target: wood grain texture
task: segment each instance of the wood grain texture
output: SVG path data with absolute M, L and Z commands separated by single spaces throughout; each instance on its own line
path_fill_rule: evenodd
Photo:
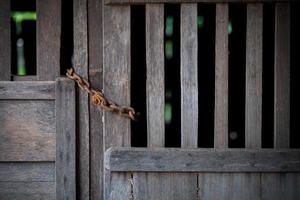
M 36 81 L 37 80 L 37 76 L 35 75 L 29 75 L 23 76 L 13 75 L 12 78 L 13 81 Z
M 228 4 L 216 4 L 216 28 L 215 57 L 215 108 L 214 115 L 215 113 L 214 122 L 214 148 L 228 148 L 228 32 L 227 30 L 229 13 L 228 8 Z
M 79 89 L 76 94 L 77 96 L 76 102 L 77 116 L 77 132 L 78 144 L 77 148 L 78 165 L 78 188 L 79 198 L 83 200 L 88 200 L 90 195 L 90 146 L 89 107 L 89 98 L 87 93 Z M 88 80 L 88 18 L 87 10 L 88 0 L 73 0 L 73 16 L 74 38 L 74 68 L 79 75 L 84 78 Z
M 247 148 L 261 148 L 261 140 L 262 118 L 262 45 L 263 15 L 263 4 L 247 4 L 247 22 L 246 57 L 246 107 L 245 138 L 246 142 L 245 143 Z
M 104 92 L 109 99 L 113 99 L 116 103 L 124 105 L 130 105 L 130 28 L 130 6 L 104 6 L 103 15 L 103 23 L 104 59 Z M 110 147 L 130 146 L 130 120 L 121 116 L 106 112 L 104 115 L 104 149 L 108 149 Z M 131 194 L 131 185 L 128 179 L 132 178 L 130 173 L 112 173 L 108 170 L 105 170 L 104 175 L 104 199 L 108 200 L 109 199 L 115 200 L 124 199 L 128 199 Z
M 300 151 L 289 149 L 276 150 L 270 149 L 263 149 L 259 150 L 253 149 L 228 149 L 224 150 L 212 149 L 187 149 L 165 148 L 153 148 L 149 149 L 145 148 L 112 148 L 105 152 L 105 167 L 113 171 L 125 171 L 174 172 L 233 172 L 276 172 L 291 171 L 296 172 L 300 170 Z
M 146 5 L 146 54 L 147 76 L 146 86 L 147 96 L 147 127 L 148 145 L 149 147 L 158 146 L 162 147 L 165 143 L 164 125 L 164 110 L 165 100 L 164 96 L 165 91 L 164 82 L 164 20 L 164 7 L 160 5 Z
M 100 90 L 103 88 L 103 48 L 102 36 L 103 38 L 102 29 L 102 6 L 103 0 L 89 0 L 88 3 L 88 28 L 89 38 L 88 42 L 89 54 L 88 52 L 89 60 L 89 79 L 91 84 L 95 89 Z M 90 195 L 91 200 L 98 200 L 103 199 L 103 159 L 104 155 L 103 148 L 103 124 L 102 122 L 103 112 L 94 106 L 90 104 L 90 159 Z
M 198 58 L 197 21 L 197 4 L 182 4 L 181 7 L 181 73 L 181 148 L 192 147 L 197 148 L 198 138 L 198 69 Z
M 0 77 L 0 81 L 6 80 L 10 80 L 11 76 L 11 42 L 10 38 L 11 34 L 10 27 L 11 27 L 10 22 L 10 0 L 1 0 L 0 3 L 0 54 L 0 72 L 1 70 Z
M 76 111 L 75 98 L 75 85 L 73 81 L 68 79 L 58 78 L 56 84 L 56 128 L 57 132 L 56 137 L 57 142 L 56 143 L 56 199 L 67 199 L 72 200 L 76 199 L 76 123 L 76 116 L 75 109 Z
M 229 2 L 236 3 L 249 3 L 268 2 L 295 2 L 299 0 L 105 0 L 105 3 L 109 5 L 120 5 L 143 4 L 148 4 L 155 3 L 153 4 L 160 3 L 231 3 Z
M 28 162 L 22 163 L 17 162 L 13 163 L 0 163 L 0 182 L 11 182 L 15 181 L 20 182 L 20 181 L 29 182 L 51 182 L 55 181 L 55 163 L 53 162 Z
M 218 199 L 227 200 L 247 200 L 260 199 L 260 184 L 259 179 L 255 178 L 260 175 L 256 173 L 246 173 L 248 174 L 240 173 L 209 173 L 207 174 L 199 174 L 199 185 L 203 187 L 199 187 L 199 199 L 204 200 Z
M 290 88 L 290 4 L 276 4 L 275 13 L 275 54 L 274 73 L 275 71 L 274 82 L 275 87 L 274 94 L 274 146 L 277 148 L 285 148 L 289 147 L 290 139 Z
M 7 200 L 38 200 L 42 199 L 49 200 L 55 200 L 55 182 L 0 182 L 0 199 Z
M 18 82 L 5 81 L 1 81 L 0 84 L 0 99 L 18 99 L 22 100 L 27 99 L 55 99 L 55 82 L 51 81 L 46 81 L 38 82 L 34 81 Z
M 261 199 L 266 200 L 283 200 L 281 199 L 293 200 L 300 199 L 300 174 L 298 173 L 263 173 L 261 179 L 261 195 L 262 193 Z
M 55 101 L 33 100 L 0 100 L 0 133 L 8 137 L 26 137 L 30 135 L 39 137 L 40 136 L 51 134 L 50 133 L 55 135 Z
M 56 77 L 60 76 L 60 52 L 61 20 L 61 0 L 37 0 L 36 6 L 37 14 L 37 32 L 36 36 L 37 42 L 37 76 L 38 80 L 44 80 L 48 81 L 50 80 L 54 81 Z

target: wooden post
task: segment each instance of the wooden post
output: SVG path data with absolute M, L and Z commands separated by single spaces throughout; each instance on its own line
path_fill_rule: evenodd
M 11 43 L 10 22 L 10 1 L 8 0 L 1 0 L 0 3 L 0 72 L 1 70 L 0 77 L 0 81 L 6 80 L 10 80 L 11 76 Z

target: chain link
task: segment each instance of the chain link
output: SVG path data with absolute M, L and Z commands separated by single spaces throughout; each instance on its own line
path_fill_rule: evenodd
M 106 111 L 112 112 L 131 119 L 136 121 L 137 117 L 135 110 L 131 107 L 127 106 L 120 106 L 113 102 L 107 99 L 101 91 L 99 91 L 92 89 L 90 83 L 86 80 L 82 78 L 77 74 L 76 73 L 73 68 L 69 68 L 71 69 L 68 69 L 66 74 L 68 78 L 75 81 L 80 89 L 81 89 L 87 92 L 91 97 L 91 103 L 97 107 L 98 107 Z

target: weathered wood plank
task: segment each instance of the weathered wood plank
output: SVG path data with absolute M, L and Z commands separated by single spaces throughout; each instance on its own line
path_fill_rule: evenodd
M 37 14 L 37 72 L 37 76 L 38 80 L 53 80 L 60 75 L 60 46 L 61 24 L 61 0 L 37 0 L 36 6 Z
M 280 200 L 285 199 L 293 200 L 300 199 L 300 174 L 298 173 L 263 173 L 262 175 L 261 190 L 262 190 L 261 194 L 262 194 L 261 198 L 264 199 Z
M 198 74 L 197 70 L 198 66 L 198 56 L 197 23 L 197 4 L 182 4 L 181 7 L 181 73 L 181 148 L 189 147 L 193 147 L 197 148 L 198 138 Z
M 26 133 L 11 131 L 13 132 L 4 132 L 0 129 L 0 162 L 28 161 L 55 161 L 55 149 L 56 139 L 55 134 L 51 133 L 52 134 L 42 134 L 34 132 L 30 132 Z
M 224 200 L 241 200 L 241 199 L 245 200 L 260 199 L 259 189 L 260 184 L 259 181 L 260 180 L 255 177 L 260 175 L 256 173 L 246 173 L 248 174 L 240 173 L 209 173 L 203 174 L 199 174 L 199 199 L 203 200 L 218 199 L 220 198 Z
M 216 4 L 216 26 L 215 57 L 215 101 L 214 136 L 214 144 L 215 148 L 228 148 L 228 30 L 227 30 L 229 14 L 228 11 L 228 4 Z
M 289 147 L 290 137 L 290 73 L 290 4 L 276 4 L 275 13 L 275 54 L 274 73 L 275 71 L 274 82 L 275 87 L 274 94 L 274 146 L 277 148 L 285 148 Z
M 124 105 L 130 105 L 130 25 L 130 6 L 104 6 L 103 12 L 104 44 L 104 92 L 109 99 L 113 99 L 116 103 Z M 107 149 L 113 146 L 130 146 L 130 120 L 115 114 L 106 112 L 104 115 L 104 149 Z M 129 195 L 131 195 L 131 185 L 128 180 L 132 176 L 128 173 L 113 173 L 111 174 L 109 170 L 105 170 L 104 175 L 104 199 L 111 199 L 115 200 L 128 199 Z
M 14 75 L 12 77 L 13 82 L 14 81 L 36 81 L 37 80 L 37 76 L 33 75 L 20 76 Z
M 10 0 L 1 0 L 0 3 L 0 54 L 0 72 L 1 70 L 0 77 L 0 81 L 6 80 L 10 80 L 11 76 L 11 41 L 10 36 L 11 38 L 10 26 L 11 28 L 10 19 Z
M 295 2 L 299 0 L 105 0 L 105 3 L 111 5 L 117 5 L 124 4 L 122 5 L 141 4 L 162 3 L 166 3 L 231 3 L 229 2 L 236 3 L 249 3 L 268 2 Z
M 246 57 L 246 114 L 245 133 L 246 147 L 251 148 L 261 148 L 261 139 L 262 117 L 262 41 L 263 19 L 263 4 L 247 4 L 247 22 Z
M 148 146 L 151 147 L 161 147 L 165 145 L 164 122 L 164 105 L 165 101 L 164 96 L 164 34 L 164 7 L 160 5 L 146 5 L 146 43 L 147 77 L 146 87 L 147 93 L 147 126 Z
M 55 101 L 33 100 L 35 101 L 29 100 L 22 101 L 18 100 L 0 100 L 0 134 L 2 134 L 9 138 L 10 136 L 15 137 L 29 137 L 29 135 L 35 136 L 39 137 L 39 135 L 46 135 L 50 133 L 54 134 L 56 132 L 55 127 Z
M 53 81 L 48 81 L 38 82 L 34 81 L 18 82 L 5 81 L 1 81 L 0 84 L 0 99 L 51 99 L 55 99 L 55 82 Z
M 263 149 L 259 150 L 253 149 L 228 149 L 224 150 L 216 149 L 198 149 L 154 148 L 150 149 L 144 148 L 112 148 L 105 152 L 105 167 L 113 171 L 133 171 L 142 172 L 142 171 L 157 172 L 232 172 L 296 172 L 300 170 L 300 150 L 284 149 L 275 150 L 271 149 Z
M 103 60 L 102 23 L 102 0 L 88 0 L 88 24 L 89 41 L 88 39 L 89 51 L 88 55 L 89 57 L 89 79 L 92 86 L 96 89 L 101 90 L 103 87 Z M 103 159 L 104 155 L 103 148 L 103 126 L 102 121 L 103 113 L 98 109 L 94 106 L 90 104 L 90 159 L 90 192 L 91 200 L 97 200 L 102 199 L 103 193 L 103 170 L 104 172 L 103 163 Z
M 33 182 L 51 182 L 55 181 L 55 163 L 53 162 L 22 162 L 20 163 L 0 163 L 0 182 L 20 181 Z
M 37 200 L 41 199 L 50 200 L 54 200 L 55 198 L 55 182 L 0 182 L 0 199 L 11 200 Z
M 56 86 L 56 128 L 57 132 L 56 137 L 57 142 L 56 143 L 56 197 L 59 199 L 76 199 L 76 123 L 75 118 L 76 114 L 75 112 L 76 108 L 75 103 L 75 83 L 71 80 L 61 78 L 57 79 Z
M 77 117 L 78 121 L 77 124 L 78 148 L 77 155 L 79 159 L 78 164 L 78 169 L 79 199 L 88 200 L 90 195 L 90 146 L 89 107 L 89 98 L 87 93 L 81 90 L 78 90 L 77 97 Z M 87 10 L 88 0 L 73 0 L 73 13 L 74 41 L 74 68 L 79 75 L 84 78 L 88 79 L 88 26 L 88 17 Z

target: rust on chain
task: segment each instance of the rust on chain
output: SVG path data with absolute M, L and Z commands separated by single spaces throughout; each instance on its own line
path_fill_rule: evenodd
M 126 106 L 120 106 L 113 102 L 107 99 L 106 98 L 102 92 L 92 89 L 90 83 L 86 80 L 81 77 L 75 72 L 73 68 L 69 68 L 71 69 L 68 69 L 66 74 L 68 78 L 69 78 L 77 83 L 78 87 L 87 92 L 91 97 L 91 103 L 97 107 L 102 109 L 106 111 L 112 112 L 131 119 L 135 120 L 137 119 L 137 115 L 135 111 L 132 107 Z

